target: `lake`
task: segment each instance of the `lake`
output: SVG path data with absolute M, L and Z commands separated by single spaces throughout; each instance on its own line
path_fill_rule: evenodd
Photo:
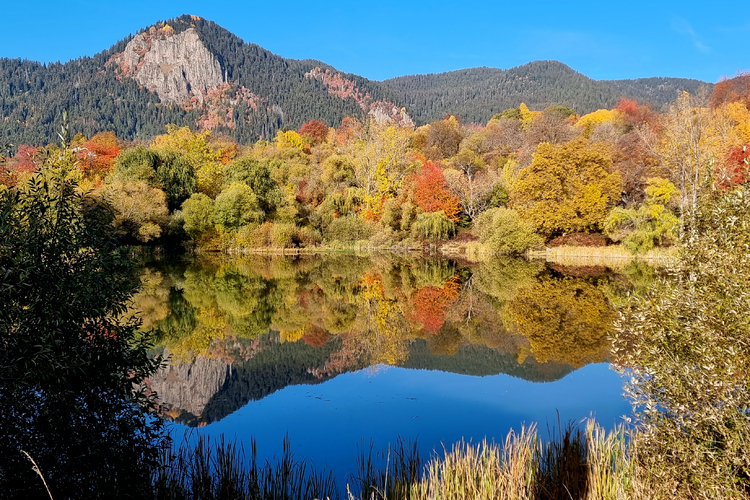
M 150 387 L 157 392 L 177 444 L 185 434 L 236 437 L 248 450 L 251 438 L 256 441 L 259 459 L 280 455 L 283 439 L 288 436 L 296 456 L 333 470 L 340 486 L 354 472 L 359 451 L 386 448 L 400 438 L 416 440 L 424 458 L 458 441 L 503 440 L 510 429 L 537 422 L 542 437 L 566 423 L 594 416 L 601 425 L 612 429 L 631 409 L 623 394 L 623 380 L 609 365 L 609 335 L 614 314 L 611 304 L 625 292 L 646 282 L 652 271 L 636 264 L 617 272 L 601 267 L 564 267 L 507 258 L 478 264 L 410 255 L 336 255 L 231 257 L 205 255 L 191 259 L 150 261 L 142 269 L 143 290 L 134 298 L 134 309 L 140 310 L 144 326 L 158 331 L 158 351 L 170 358 L 170 366 L 151 378 Z

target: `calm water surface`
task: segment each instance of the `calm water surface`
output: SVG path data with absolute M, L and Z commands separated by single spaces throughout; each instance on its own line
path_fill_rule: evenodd
M 135 308 L 141 310 L 144 326 L 158 330 L 160 351 L 171 358 L 171 365 L 150 380 L 170 418 L 177 443 L 185 433 L 235 437 L 247 446 L 254 437 L 261 460 L 280 454 L 283 438 L 288 435 L 296 456 L 333 469 L 341 485 L 354 469 L 358 450 L 368 449 L 371 440 L 377 451 L 400 438 L 416 439 L 425 457 L 459 440 L 503 440 L 509 430 L 537 422 L 543 436 L 561 423 L 594 415 L 603 426 L 613 428 L 631 409 L 622 395 L 623 379 L 607 364 L 613 300 L 645 279 L 650 271 L 634 267 L 618 273 L 602 268 L 554 268 L 521 260 L 502 260 L 476 265 L 415 257 L 369 256 L 239 258 L 203 257 L 190 261 L 148 263 L 143 270 L 144 290 L 136 297 Z

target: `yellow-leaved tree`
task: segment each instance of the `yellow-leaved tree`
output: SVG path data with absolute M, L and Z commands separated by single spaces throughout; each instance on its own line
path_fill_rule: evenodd
M 510 201 L 513 208 L 517 210 L 521 217 L 534 223 L 539 232 L 547 236 L 564 232 L 599 230 L 607 214 L 609 207 L 620 199 L 621 183 L 619 173 L 612 171 L 612 161 L 603 145 L 590 143 L 587 139 L 580 138 L 561 145 L 543 143 L 538 146 L 531 164 L 520 171 L 510 191 Z
M 197 178 L 197 190 L 213 198 L 221 192 L 223 181 L 223 173 L 224 165 L 222 160 L 225 155 L 221 149 L 212 148 L 209 143 L 211 136 L 211 132 L 207 131 L 196 134 L 187 127 L 178 127 L 170 123 L 167 127 L 167 133 L 156 137 L 153 141 L 152 148 L 158 152 L 175 152 L 185 159 L 193 168 Z

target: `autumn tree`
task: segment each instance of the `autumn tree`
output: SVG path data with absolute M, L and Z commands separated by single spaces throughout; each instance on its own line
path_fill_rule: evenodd
M 413 163 L 410 153 L 409 131 L 392 125 L 381 125 L 371 122 L 363 139 L 355 139 L 344 148 L 344 152 L 351 162 L 353 172 L 356 185 L 363 190 L 365 209 L 375 213 L 379 212 L 384 198 L 391 196 L 397 192 L 406 176 L 411 172 Z
M 604 233 L 615 242 L 622 242 L 623 246 L 633 253 L 641 253 L 646 252 L 654 247 L 676 243 L 678 234 L 679 220 L 670 209 L 671 201 L 677 190 L 673 184 L 666 179 L 652 178 L 647 181 L 645 202 L 638 208 L 629 208 L 615 207 L 610 213 L 604 223 Z
M 460 144 L 464 136 L 461 125 L 458 121 L 455 116 L 452 115 L 446 119 L 434 122 L 429 125 L 427 133 L 425 155 L 430 159 L 438 160 L 448 158 L 454 155 L 458 152 Z
M 460 207 L 458 198 L 451 192 L 449 188 L 442 170 L 436 163 L 429 161 L 424 163 L 420 172 L 411 176 L 411 179 L 414 184 L 414 200 L 422 211 L 429 213 L 443 211 L 449 219 L 455 223 L 459 221 Z
M 223 180 L 224 155 L 221 149 L 212 147 L 209 143 L 211 139 L 211 132 L 207 131 L 196 134 L 187 127 L 178 127 L 174 125 L 168 125 L 166 134 L 157 136 L 152 143 L 152 149 L 158 153 L 169 150 L 183 157 L 192 167 L 195 174 L 197 191 L 202 192 L 212 197 L 216 196 L 221 191 Z
M 164 192 L 157 188 L 153 188 L 141 181 L 125 181 L 117 180 L 110 184 L 104 185 L 100 192 L 113 208 L 115 212 L 114 226 L 119 230 L 121 235 L 145 243 L 160 237 L 163 229 L 167 222 L 168 212 L 166 196 Z
M 100 176 L 111 171 L 113 167 L 115 158 L 117 157 L 120 151 L 120 145 L 118 140 L 113 132 L 99 132 L 89 140 L 85 142 L 78 152 L 78 167 L 85 173 L 91 176 Z
M 510 194 L 511 204 L 523 218 L 532 222 L 542 234 L 549 235 L 564 232 L 598 230 L 607 215 L 608 208 L 619 200 L 621 183 L 619 174 L 611 172 L 612 162 L 605 148 L 601 145 L 589 143 L 586 139 L 579 139 L 560 145 L 544 143 L 539 145 L 530 165 L 521 170 Z
M 717 108 L 727 103 L 736 102 L 742 103 L 746 108 L 750 109 L 750 74 L 746 73 L 741 73 L 733 78 L 723 78 L 714 86 L 709 102 L 712 107 Z
M 551 107 L 546 109 L 532 119 L 528 127 L 527 136 L 528 143 L 533 146 L 545 142 L 555 144 L 559 144 L 570 141 L 579 135 L 580 131 L 573 126 L 573 117 L 564 109 L 557 107 Z
M 495 170 L 487 168 L 482 156 L 475 150 L 465 147 L 460 150 L 458 154 L 451 159 L 449 165 L 454 168 L 445 169 L 444 173 L 447 184 L 457 197 L 463 212 L 469 220 L 473 220 L 493 203 L 492 192 L 500 181 Z
M 165 191 L 170 211 L 176 209 L 189 197 L 196 191 L 196 182 L 193 165 L 183 156 L 171 149 L 163 149 L 156 151 L 140 145 L 123 151 L 115 160 L 111 180 L 132 181 L 139 181 L 144 182 L 150 186 Z
M 657 136 L 645 134 L 641 135 L 658 159 L 661 166 L 669 171 L 671 179 L 678 188 L 680 195 L 680 215 L 683 219 L 686 213 L 697 206 L 699 198 L 706 187 L 710 186 L 711 168 L 717 159 L 717 154 L 725 143 L 723 136 L 729 132 L 729 124 L 725 127 L 716 118 L 710 109 L 706 108 L 704 96 L 693 96 L 684 91 L 662 119 L 663 128 Z
M 721 190 L 727 190 L 732 188 L 739 184 L 746 183 L 750 178 L 750 147 L 746 145 L 741 146 L 735 146 L 730 149 L 722 165 L 717 167 L 714 175 L 716 187 Z
M 320 144 L 326 140 L 328 133 L 328 127 L 320 120 L 313 119 L 306 122 L 300 127 L 299 132 L 300 136 L 309 138 L 310 142 L 314 145 Z

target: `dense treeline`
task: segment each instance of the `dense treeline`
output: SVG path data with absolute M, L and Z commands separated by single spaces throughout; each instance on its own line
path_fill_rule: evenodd
M 486 125 L 464 124 L 453 115 L 416 129 L 391 123 L 345 117 L 336 130 L 315 119 L 295 130 L 278 131 L 275 138 L 241 147 L 230 139 L 173 125 L 147 145 L 121 144 L 113 133 L 99 133 L 88 139 L 80 133 L 73 140 L 81 186 L 109 201 L 117 212 L 116 225 L 124 242 L 178 243 L 186 238 L 202 249 L 237 251 L 270 247 L 282 248 L 350 245 L 356 243 L 378 247 L 413 247 L 457 237 L 474 254 L 519 254 L 550 241 L 575 241 L 578 233 L 601 234 L 600 241 L 619 242 L 634 254 L 676 242 L 683 218 L 710 189 L 727 189 L 746 180 L 750 139 L 750 113 L 742 95 L 710 106 L 706 97 L 683 93 L 663 115 L 631 100 L 621 100 L 613 110 L 602 109 L 582 116 L 559 104 L 534 112 L 524 104 L 495 115 Z M 55 149 L 20 146 L 2 182 L 12 186 L 32 174 Z
M 706 83 L 696 80 L 673 78 L 654 78 L 630 80 L 597 81 L 580 74 L 564 64 L 556 61 L 537 61 L 506 70 L 482 67 L 435 74 L 403 76 L 384 81 L 385 85 L 395 93 L 396 101 L 407 107 L 419 125 L 438 120 L 448 114 L 455 114 L 467 122 L 485 123 L 495 114 L 524 102 L 534 109 L 543 109 L 552 105 L 562 105 L 572 108 L 581 113 L 586 113 L 602 108 L 612 108 L 622 96 L 649 104 L 656 109 L 673 101 L 681 91 L 695 92 Z

